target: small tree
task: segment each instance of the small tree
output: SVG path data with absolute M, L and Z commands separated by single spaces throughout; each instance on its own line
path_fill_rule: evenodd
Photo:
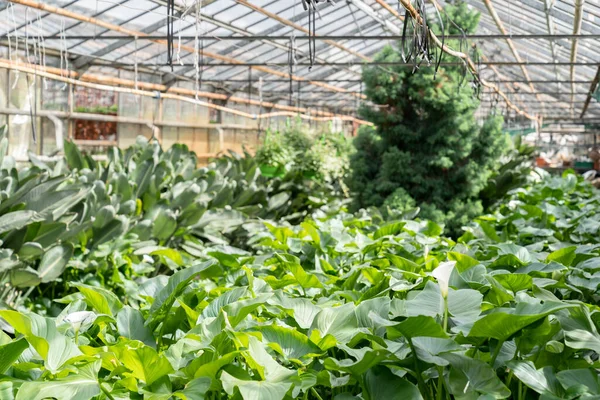
M 478 195 L 497 165 L 497 161 L 507 146 L 506 136 L 502 132 L 502 117 L 490 116 L 480 127 L 474 115 L 479 103 L 462 66 L 441 67 L 434 76 L 434 67 L 422 67 L 415 71 L 401 66 L 388 68 L 366 67 L 363 72 L 366 97 L 377 107 L 365 106 L 360 111 L 362 117 L 374 123 L 377 128 L 363 129 L 355 141 L 357 151 L 351 159 L 352 174 L 348 185 L 355 193 L 355 207 L 384 206 L 401 210 L 417 206 L 421 208 L 420 216 L 445 224 L 449 233 L 457 233 L 461 226 L 483 211 Z M 446 8 L 447 16 L 467 33 L 475 32 L 480 15 L 470 10 L 463 2 Z M 387 46 L 376 57 L 377 61 L 402 62 L 400 50 Z M 461 34 L 460 29 L 446 22 L 446 34 Z M 458 62 L 456 58 L 444 55 L 443 62 Z

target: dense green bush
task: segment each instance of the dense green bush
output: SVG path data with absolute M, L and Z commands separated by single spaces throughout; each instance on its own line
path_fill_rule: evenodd
M 445 224 L 449 233 L 456 233 L 464 223 L 484 211 L 478 194 L 486 185 L 507 145 L 507 138 L 502 132 L 502 117 L 490 115 L 480 127 L 474 115 L 479 103 L 467 78 L 463 83 L 463 70 L 461 66 L 441 68 L 435 75 L 433 67 L 423 66 L 416 71 L 396 66 L 385 69 L 377 67 L 366 67 L 363 72 L 366 98 L 379 107 L 365 106 L 360 111 L 362 116 L 375 124 L 376 128 L 363 128 L 355 142 L 357 151 L 351 158 L 352 173 L 347 183 L 355 194 L 355 207 L 387 205 L 402 208 L 412 207 L 416 202 L 421 208 L 421 216 Z M 461 2 L 457 6 L 446 7 L 448 17 L 468 33 L 474 32 L 480 16 Z M 401 50 L 387 46 L 375 59 L 385 62 L 402 62 Z M 457 35 L 462 34 L 455 26 L 446 24 L 446 34 Z M 455 62 L 454 58 L 444 57 L 442 61 Z
M 349 171 L 349 156 L 354 151 L 350 140 L 341 133 L 328 132 L 319 134 L 313 132 L 299 120 L 289 120 L 282 131 L 271 131 L 267 132 L 264 142 L 256 151 L 256 160 L 260 165 L 263 175 L 273 177 L 282 177 L 288 174 L 296 174 L 305 178 L 332 185 L 339 191 L 341 196 L 348 196 L 344 181 Z

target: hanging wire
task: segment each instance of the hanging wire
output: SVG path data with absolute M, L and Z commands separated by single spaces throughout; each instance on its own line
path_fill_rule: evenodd
M 16 64 L 18 65 L 19 61 L 18 53 L 19 41 L 17 30 L 18 25 L 17 25 L 15 16 L 14 5 L 11 3 L 9 3 L 10 8 L 9 11 L 11 12 L 12 16 L 12 20 L 15 28 L 14 29 L 15 35 L 14 33 L 15 41 L 15 52 L 14 50 Z M 15 73 L 15 80 L 11 88 L 11 89 L 15 89 L 17 85 L 19 78 L 20 74 L 18 70 Z M 9 53 L 10 51 L 10 46 L 9 48 Z
M 292 32 L 292 36 L 290 38 L 288 54 L 289 74 L 289 105 L 293 107 L 293 81 L 294 67 L 297 63 L 295 51 L 295 36 Z
M 65 70 L 68 72 L 69 67 L 68 58 L 68 49 L 66 37 L 65 32 L 65 20 L 63 16 L 61 19 L 61 27 L 60 31 L 61 43 L 61 50 L 60 54 L 61 58 L 61 76 L 63 76 L 63 65 Z M 60 90 L 64 91 L 67 87 L 67 83 L 65 82 Z M 63 63 L 64 60 L 64 65 Z
M 8 54 L 9 60 L 13 61 L 12 60 L 12 47 L 11 34 L 11 30 L 7 28 L 7 32 L 6 34 L 8 42 Z M 9 2 L 8 4 L 8 8 L 6 14 L 6 27 L 10 26 L 10 12 L 12 5 L 13 4 Z
M 195 83 L 195 97 L 198 101 L 198 92 L 200 91 L 202 78 L 204 45 L 204 41 L 199 39 L 202 17 L 202 0 L 198 0 L 195 5 L 195 27 L 194 50 Z
M 38 36 L 40 56 L 40 61 L 45 71 L 46 67 L 46 55 L 45 40 L 43 35 L 44 33 L 43 21 L 41 17 L 41 14 L 39 10 L 37 10 L 37 20 L 39 27 L 38 32 Z M 45 91 L 48 89 L 48 85 L 47 78 L 43 77 L 42 79 Z
M 183 2 L 183 3 L 185 10 L 184 12 L 178 20 L 178 34 L 177 49 L 176 58 L 178 63 L 183 66 L 183 61 L 182 63 L 180 55 L 181 49 L 181 39 L 182 25 L 183 19 L 188 10 L 185 0 Z
M 138 90 L 138 38 L 139 37 L 135 36 L 134 41 L 134 49 L 135 47 L 134 56 L 134 86 L 135 90 Z M 138 98 L 137 94 L 135 98 L 137 104 L 137 96 Z
M 31 64 L 30 54 L 29 49 L 30 45 L 29 40 L 29 15 L 28 17 L 29 11 L 29 7 L 26 8 L 25 17 L 25 21 L 27 21 L 25 24 L 25 51 L 27 63 Z
M 316 33 L 316 15 L 318 11 L 317 5 L 321 0 L 302 0 L 303 7 L 305 11 L 308 11 L 308 15 L 309 57 L 310 66 L 309 67 L 309 71 L 311 71 L 316 59 L 316 41 L 315 37 Z M 326 0 L 327 3 L 335 3 L 331 0 Z
M 258 89 L 259 95 L 259 116 L 263 115 L 262 114 L 263 106 L 263 99 L 262 90 L 263 82 L 262 75 L 259 79 Z M 258 123 L 258 136 L 260 139 L 260 137 L 262 133 L 262 118 L 259 118 Z
M 175 0 L 167 0 L 167 64 L 171 67 L 171 71 L 173 71 L 173 53 L 174 45 L 173 47 L 174 35 L 174 28 Z

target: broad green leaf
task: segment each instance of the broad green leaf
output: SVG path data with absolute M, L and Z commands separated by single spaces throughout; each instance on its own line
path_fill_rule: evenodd
M 266 301 L 273 295 L 270 293 L 264 293 L 253 298 L 242 300 L 228 304 L 228 305 L 222 308 L 227 313 L 229 321 L 232 327 L 236 327 L 239 323 L 245 319 L 248 314 L 255 310 L 259 307 L 265 305 Z
M 87 163 L 85 159 L 76 144 L 68 140 L 64 140 L 64 151 L 68 166 L 72 169 L 76 169 L 81 170 L 88 167 Z
M 29 343 L 45 361 L 46 368 L 55 374 L 66 362 L 72 358 L 82 354 L 72 338 L 66 336 L 59 332 L 54 319 L 42 317 L 32 313 L 26 315 L 15 311 L 5 310 L 0 311 L 0 316 L 18 332 L 24 335 Z
M 496 231 L 494 227 L 489 223 L 483 220 L 478 220 L 477 222 L 480 226 L 485 235 L 490 239 L 496 242 L 501 242 L 501 240 Z
M 398 233 L 402 232 L 402 229 L 406 223 L 402 221 L 398 222 L 392 222 L 384 225 L 377 229 L 377 230 L 373 235 L 373 239 L 378 239 L 387 236 L 397 235 Z
M 259 328 L 263 337 L 263 341 L 279 353 L 283 355 L 288 359 L 295 359 L 299 360 L 308 355 L 322 353 L 319 347 L 312 343 L 306 335 L 296 330 L 275 325 L 270 325 Z
M 38 267 L 38 274 L 42 283 L 45 283 L 53 281 L 61 275 L 73 254 L 73 246 L 64 244 L 66 245 L 60 245 L 50 248 L 43 256 Z
M 354 304 L 346 304 L 339 307 L 328 307 L 321 310 L 314 319 L 310 331 L 311 339 L 314 332 L 318 332 L 321 339 L 327 335 L 331 335 L 336 339 L 338 343 L 344 344 L 349 342 L 359 331 L 357 318 L 354 312 Z
M 145 324 L 145 321 L 142 314 L 139 310 L 134 309 L 129 306 L 124 306 L 118 313 L 116 318 L 117 322 L 117 329 L 120 335 L 127 338 L 140 341 L 151 347 L 156 347 L 156 342 L 151 332 Z
M 178 297 L 182 294 L 188 284 L 197 276 L 202 276 L 202 273 L 207 271 L 211 266 L 215 265 L 215 260 L 210 260 L 181 270 L 172 275 L 169 279 L 166 286 L 159 291 L 150 309 L 150 313 L 146 323 L 153 330 L 165 317 Z
M 492 338 L 503 341 L 527 326 L 545 317 L 562 309 L 576 307 L 575 305 L 559 302 L 551 302 L 549 301 L 542 304 L 519 303 L 515 309 L 502 309 L 502 311 L 494 312 L 483 317 L 476 321 L 471 330 L 468 336 L 473 337 L 479 337 Z
M 248 289 L 244 287 L 236 287 L 231 290 L 226 291 L 218 297 L 212 300 L 209 304 L 202 312 L 202 317 L 206 318 L 211 317 L 217 317 L 222 309 L 226 306 L 237 301 L 243 297 L 247 295 Z
M 13 390 L 13 383 L 10 381 L 0 381 L 0 399 L 7 400 L 14 400 Z
M 94 246 L 98 247 L 97 246 L 103 243 L 107 242 L 111 240 L 119 237 L 124 234 L 127 230 L 129 225 L 129 221 L 127 217 L 123 216 L 117 216 L 117 217 L 101 228 L 99 229 L 95 229 L 93 238 L 94 240 Z
M 148 385 L 150 385 L 161 377 L 173 372 L 173 368 L 167 359 L 163 354 L 159 355 L 152 347 L 142 345 L 138 347 L 131 347 L 126 344 L 118 348 L 119 359 L 125 367 L 132 371 L 132 375 L 137 379 L 142 381 Z
M 571 370 L 564 370 L 557 373 L 556 378 L 568 393 L 583 393 L 596 396 L 600 395 L 600 384 L 597 372 L 591 369 L 573 369 Z
M 393 339 L 402 336 L 408 339 L 412 339 L 414 337 L 422 336 L 442 338 L 447 338 L 447 335 L 440 324 L 433 318 L 429 316 L 417 316 L 415 317 L 410 317 L 400 323 L 397 324 L 388 328 L 388 335 L 390 339 Z
M 290 198 L 290 194 L 286 192 L 281 192 L 269 198 L 267 207 L 269 211 L 277 210 L 278 209 L 282 207 L 287 203 Z
M 432 337 L 412 337 L 412 343 L 416 351 L 416 354 L 419 360 L 441 366 L 449 365 L 449 361 L 439 356 L 442 353 L 454 352 L 461 349 L 461 346 L 459 345 L 451 339 Z
M 188 382 L 183 390 L 173 393 L 173 397 L 174 396 L 182 400 L 203 400 L 207 394 L 210 389 L 211 383 L 211 379 L 206 377 L 201 377 L 192 380 Z
M 575 246 L 568 246 L 570 247 L 565 247 L 555 251 L 549 254 L 546 259 L 547 262 L 551 262 L 553 261 L 561 264 L 567 266 L 571 266 L 572 262 L 575 260 L 577 247 Z
M 343 345 L 338 345 L 338 347 L 346 352 L 351 358 L 340 359 L 334 358 L 326 358 L 323 364 L 326 369 L 345 372 L 354 376 L 361 376 L 373 367 L 379 364 L 390 356 L 390 352 L 384 349 L 375 350 L 368 347 L 364 347 L 359 349 L 353 349 Z
M 315 305 L 308 299 L 304 298 L 293 298 L 286 295 L 281 291 L 277 291 L 273 297 L 268 300 L 268 304 L 276 305 L 289 312 L 290 316 L 292 316 L 300 328 L 305 329 L 309 329 L 311 326 L 315 318 L 322 309 Z
M 434 317 L 438 315 L 443 315 L 445 310 L 445 303 L 439 285 L 431 281 L 428 281 L 424 289 L 416 295 L 413 299 L 406 301 L 406 311 L 409 316 L 421 316 L 419 315 Z
M 208 361 L 203 358 L 204 354 L 191 362 L 189 366 L 188 365 L 185 370 L 189 370 L 194 378 L 205 377 L 216 379 L 220 370 L 227 365 L 232 363 L 241 353 L 237 351 L 233 351 L 221 356 L 213 356 L 215 359 Z
M 236 378 L 225 371 L 224 370 L 220 377 L 224 390 L 228 395 L 233 396 L 235 392 L 235 388 L 237 388 L 243 400 L 282 400 L 291 386 L 293 382 L 276 382 L 249 380 L 243 380 Z
M 108 315 L 112 317 L 116 316 L 118 312 L 122 309 L 123 305 L 116 295 L 110 291 L 101 287 L 87 285 L 82 283 L 72 283 L 72 285 L 78 289 L 83 295 L 89 306 L 99 313 Z
M 479 291 L 470 289 L 460 289 L 458 290 L 450 290 L 448 293 L 448 309 L 451 316 L 461 319 L 477 317 L 481 312 L 483 296 Z
M 510 361 L 507 365 L 513 371 L 514 375 L 526 385 L 538 393 L 546 396 L 551 399 L 561 399 L 564 391 L 553 372 L 551 367 L 548 366 L 538 370 L 531 361 L 517 361 Z
M 19 211 L 14 211 L 0 216 L 0 234 L 15 230 L 21 229 L 33 221 L 36 216 L 36 212 L 29 210 L 23 210 Z
M 473 258 L 465 254 L 460 253 L 456 252 L 448 252 L 448 259 L 452 261 L 456 261 L 455 267 L 460 273 L 464 272 L 477 265 L 481 263 Z
M 12 365 L 16 361 L 23 351 L 29 347 L 29 343 L 24 339 L 26 338 L 21 338 L 0 346 L 0 374 L 4 374 Z
M 44 249 L 40 243 L 34 242 L 25 242 L 21 247 L 18 254 L 21 259 L 32 259 L 38 257 L 44 253 Z
M 378 297 L 360 302 L 355 309 L 355 313 L 360 327 L 371 328 L 376 328 L 381 326 L 372 317 L 372 313 L 373 313 L 384 319 L 389 316 L 391 302 L 388 296 L 384 297 Z
M 105 226 L 114 219 L 117 214 L 115 208 L 111 205 L 107 205 L 98 210 L 94 217 L 95 219 L 93 222 L 93 227 L 97 229 L 103 228 Z
M 152 230 L 153 236 L 160 240 L 165 240 L 171 237 L 177 228 L 177 221 L 175 213 L 170 210 L 166 209 L 161 209 L 153 222 Z
M 421 400 L 422 396 L 416 386 L 404 379 L 394 374 L 387 368 L 383 366 L 378 366 L 369 370 L 365 376 L 365 389 L 368 394 L 370 399 L 375 400 Z
M 238 338 L 241 340 L 247 340 L 247 350 L 243 352 L 245 358 L 250 367 L 257 370 L 263 380 L 274 382 L 279 382 L 287 380 L 288 378 L 297 373 L 297 371 L 288 369 L 279 364 L 267 351 L 264 344 L 255 337 L 250 335 Z
M 97 376 L 101 366 L 100 360 L 77 368 L 76 372 L 67 376 L 51 381 L 32 381 L 23 383 L 19 389 L 15 400 L 40 400 L 50 398 L 55 398 L 61 400 L 89 400 L 100 395 L 101 391 Z
M 468 393 L 476 393 L 480 395 L 488 395 L 494 398 L 506 398 L 510 396 L 511 392 L 498 377 L 493 369 L 485 362 L 455 353 L 443 353 L 439 355 L 450 363 L 451 370 L 449 377 L 449 384 L 451 392 L 456 396 L 463 396 Z
M 525 274 L 513 273 L 511 274 L 494 274 L 493 277 L 497 281 L 505 288 L 515 293 L 519 292 L 519 291 L 531 289 L 533 284 L 533 280 L 531 276 Z
M 10 272 L 10 282 L 12 286 L 17 287 L 29 287 L 36 286 L 42 282 L 38 275 L 38 272 L 30 267 L 25 268 L 12 269 Z
M 300 285 L 304 288 L 322 288 L 323 286 L 317 277 L 313 274 L 306 272 L 299 263 L 289 262 L 281 260 L 285 266 L 291 273 Z

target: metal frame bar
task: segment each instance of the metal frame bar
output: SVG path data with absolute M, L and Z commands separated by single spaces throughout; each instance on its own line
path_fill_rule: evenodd
M 472 34 L 464 36 L 458 35 L 444 35 L 446 39 L 489 40 L 522 40 L 541 39 L 553 41 L 559 39 L 570 39 L 585 40 L 600 39 L 600 34 L 492 34 Z M 205 35 L 197 37 L 201 40 L 226 41 L 232 40 L 239 41 L 270 41 L 277 40 L 290 41 L 293 36 L 279 35 L 275 36 L 265 35 L 254 35 L 250 36 L 234 35 L 227 36 Z M 320 35 L 313 38 L 318 41 L 345 40 L 355 40 L 359 41 L 370 40 L 380 41 L 381 40 L 401 40 L 403 36 L 397 35 L 366 35 L 362 36 L 350 35 Z M 68 35 L 65 40 L 110 40 L 135 39 L 135 36 L 127 35 Z M 165 35 L 149 35 L 138 38 L 141 40 L 165 40 L 169 37 Z M 45 40 L 63 40 L 57 33 L 45 36 L 40 36 Z M 294 39 L 301 41 L 310 40 L 314 37 L 305 36 L 295 36 Z M 194 40 L 195 36 L 183 35 L 177 37 L 183 40 Z M 7 37 L 7 34 L 0 35 L 0 40 Z M 244 31 L 239 28 L 231 28 L 237 31 Z M 139 15 L 132 18 L 131 20 L 141 17 Z M 203 15 L 203 19 L 208 18 Z M 17 29 L 23 28 L 23 25 Z M 222 24 L 226 26 L 229 24 Z

